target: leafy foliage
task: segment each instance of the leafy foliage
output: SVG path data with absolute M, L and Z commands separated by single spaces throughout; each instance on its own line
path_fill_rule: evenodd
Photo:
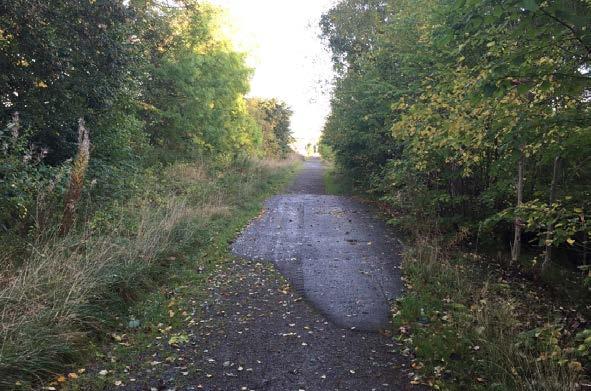
M 90 159 L 86 180 L 93 187 L 83 186 L 82 200 L 92 201 L 93 207 L 87 208 L 87 215 L 117 200 L 127 199 L 135 190 L 139 173 L 179 161 L 200 158 L 229 162 L 238 157 L 242 158 L 263 155 L 263 135 L 260 125 L 250 112 L 245 96 L 249 89 L 251 70 L 246 66 L 244 54 L 237 52 L 221 32 L 219 8 L 193 0 L 176 1 L 174 5 L 157 0 L 141 1 L 106 0 L 77 2 L 58 0 L 44 1 L 20 0 L 0 3 L 0 61 L 3 71 L 0 77 L 0 124 L 11 124 L 13 114 L 19 113 L 18 149 L 8 140 L 1 163 L 0 184 L 2 207 L 0 223 L 5 231 L 33 226 L 38 195 L 50 188 L 52 202 L 63 196 L 53 184 L 69 170 L 77 149 L 77 123 L 83 118 L 90 133 Z M 281 153 L 285 155 L 290 138 L 289 121 L 291 112 L 279 104 L 281 116 L 276 131 Z M 41 160 L 35 158 L 40 150 L 44 152 Z M 42 207 L 49 209 L 62 201 Z M 10 139 L 8 129 L 3 133 Z
M 0 8 L 0 63 L 3 70 L 0 80 L 0 121 L 5 124 L 14 111 L 20 111 L 23 127 L 30 128 L 35 142 L 48 148 L 47 161 L 53 164 L 61 163 L 73 155 L 77 138 L 77 118 L 86 117 L 90 128 L 97 134 L 110 130 L 97 127 L 97 119 L 116 108 L 116 101 L 132 89 L 136 79 L 130 75 L 142 60 L 141 47 L 136 43 L 134 22 L 143 16 L 131 7 L 126 7 L 121 1 L 75 2 L 58 0 L 46 1 L 20 0 L 1 3 Z
M 169 11 L 171 20 L 171 34 L 167 42 L 167 48 L 151 66 L 151 77 L 148 81 L 145 98 L 142 104 L 145 108 L 143 113 L 152 142 L 168 152 L 174 151 L 178 154 L 199 152 L 230 153 L 241 150 L 252 154 L 260 147 L 261 135 L 247 111 L 244 97 L 249 88 L 250 69 L 246 67 L 243 55 L 235 52 L 227 41 L 220 39 L 216 22 L 217 11 L 212 6 L 193 4 L 182 11 L 175 10 Z
M 248 109 L 252 116 L 260 127 L 262 132 L 263 140 L 263 153 L 268 157 L 285 157 L 292 151 L 290 144 L 294 142 L 290 127 L 290 119 L 292 112 L 288 107 L 286 103 L 273 99 L 250 98 L 247 102 Z
M 358 184 L 376 191 L 403 215 L 402 221 L 421 221 L 451 231 L 462 228 L 487 229 L 499 240 L 507 240 L 511 224 L 516 220 L 528 233 L 523 237 L 533 246 L 558 248 L 573 261 L 580 264 L 588 262 L 591 167 L 590 85 L 591 35 L 587 26 L 591 13 L 590 3 L 576 0 L 544 2 L 513 0 L 499 2 L 486 0 L 445 2 L 426 0 L 418 2 L 402 1 L 343 1 L 327 13 L 321 23 L 326 41 L 333 52 L 338 75 L 331 113 L 323 135 L 323 143 L 334 152 L 336 161 Z M 524 161 L 523 205 L 515 206 L 518 163 Z

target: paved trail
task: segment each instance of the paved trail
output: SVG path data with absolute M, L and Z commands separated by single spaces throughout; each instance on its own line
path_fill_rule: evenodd
M 342 327 L 373 331 L 387 326 L 389 319 L 390 301 L 400 293 L 401 285 L 398 269 L 400 248 L 397 241 L 389 236 L 383 222 L 373 217 L 371 212 L 362 204 L 348 197 L 324 195 L 323 167 L 319 161 L 307 161 L 302 172 L 289 190 L 290 194 L 275 196 L 267 202 L 267 210 L 263 218 L 256 221 L 238 238 L 233 248 L 235 254 L 249 259 L 273 261 L 299 292 L 332 321 Z
M 410 390 L 402 359 L 391 339 L 375 331 L 387 326 L 389 314 L 388 300 L 400 292 L 400 284 L 397 266 L 399 259 L 397 242 L 390 238 L 383 224 L 375 218 L 365 206 L 349 198 L 324 195 L 323 168 L 319 162 L 310 160 L 289 189 L 289 194 L 274 197 L 268 201 L 265 212 L 247 228 L 234 244 L 233 251 L 241 257 L 221 269 L 210 282 L 210 298 L 206 304 L 203 320 L 188 331 L 191 343 L 181 348 L 170 347 L 164 342 L 156 342 L 153 352 L 147 351 L 145 359 L 163 361 L 156 369 L 140 365 L 130 367 L 130 375 L 137 379 L 125 385 L 127 389 L 224 390 L 300 390 L 313 391 L 336 390 Z M 167 349 L 174 352 L 176 359 L 170 363 L 166 362 Z

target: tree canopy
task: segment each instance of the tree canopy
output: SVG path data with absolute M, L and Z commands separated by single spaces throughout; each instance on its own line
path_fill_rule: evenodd
M 417 221 L 446 231 L 464 228 L 472 232 L 487 230 L 507 245 L 512 224 L 526 232 L 523 239 L 513 241 L 512 247 L 522 240 L 549 253 L 549 247 L 560 248 L 579 264 L 587 264 L 590 232 L 591 152 L 590 90 L 591 34 L 588 27 L 591 13 L 590 2 L 579 0 L 557 1 L 515 0 L 393 1 L 372 1 L 352 0 L 340 2 L 323 17 L 321 25 L 326 43 L 333 52 L 337 77 L 331 113 L 323 135 L 323 143 L 333 151 L 337 162 L 360 185 L 373 189 L 402 213 L 392 222 L 413 224 Z
M 291 145 L 294 141 L 291 131 L 290 124 L 290 119 L 292 112 L 289 108 L 286 103 L 278 101 L 277 99 L 270 99 L 252 98 L 247 101 L 249 111 L 260 127 L 263 135 L 263 151 L 266 156 L 286 156 L 291 150 Z
M 74 2 L 65 0 L 18 0 L 0 3 L 0 118 L 3 155 L 0 161 L 0 224 L 7 229 L 32 218 L 32 207 L 39 192 L 45 185 L 65 192 L 64 171 L 68 171 L 78 149 L 79 118 L 83 120 L 90 136 L 90 154 L 88 180 L 94 183 L 93 200 L 109 199 L 116 195 L 123 196 L 129 189 L 126 178 L 145 169 L 176 161 L 200 158 L 227 161 L 240 157 L 285 156 L 290 149 L 291 133 L 289 126 L 291 111 L 282 103 L 272 100 L 263 119 L 252 113 L 252 103 L 247 102 L 252 70 L 246 65 L 244 53 L 237 52 L 222 33 L 219 8 L 194 0 L 183 0 L 172 3 L 158 0 L 139 1 L 107 0 Z M 272 132 L 264 133 L 260 120 L 272 122 Z

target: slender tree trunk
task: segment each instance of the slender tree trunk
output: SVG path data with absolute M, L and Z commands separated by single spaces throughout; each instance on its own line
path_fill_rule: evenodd
M 12 115 L 12 121 L 9 125 L 9 128 L 11 132 L 12 139 L 13 145 L 16 144 L 17 140 L 19 136 L 20 128 L 20 115 L 18 111 L 15 111 Z
M 90 157 L 90 144 L 89 133 L 82 118 L 80 118 L 78 128 L 79 132 L 78 143 L 78 150 L 73 165 L 70 178 L 69 188 L 65 198 L 65 202 L 64 211 L 59 231 L 60 235 L 66 235 L 74 225 L 76 208 L 83 188 L 84 180 Z
M 550 244 L 551 238 L 552 240 L 554 226 L 552 222 L 549 222 L 547 226 L 546 241 L 545 239 L 546 244 L 544 260 L 541 266 L 543 272 L 548 265 L 551 258 L 551 252 L 552 248 Z M 556 189 L 557 183 L 557 179 L 560 161 L 560 157 L 556 156 L 554 160 L 553 171 L 552 179 L 550 189 L 550 193 L 548 203 L 549 208 L 551 208 L 555 198 Z
M 11 120 L 7 124 L 7 129 L 9 129 L 11 134 L 11 146 L 7 143 L 1 146 L 3 155 L 8 155 L 10 147 L 14 148 L 16 145 L 18 140 L 20 128 L 20 121 L 19 112 L 16 111 L 11 114 Z
M 517 209 L 521 206 L 523 202 L 524 172 L 524 149 L 523 145 L 520 147 L 518 164 L 517 183 L 516 194 L 517 192 Z M 516 262 L 520 256 L 521 250 L 521 238 L 523 222 L 521 217 L 518 214 L 515 219 L 514 226 L 514 238 L 511 257 L 511 262 Z
M 588 246 L 589 236 L 585 233 L 584 232 L 585 241 L 584 239 L 583 246 L 583 265 L 586 266 L 588 265 Z

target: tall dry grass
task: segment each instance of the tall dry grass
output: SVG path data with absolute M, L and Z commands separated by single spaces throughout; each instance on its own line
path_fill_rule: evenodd
M 61 235 L 67 234 L 71 229 L 75 221 L 75 214 L 77 206 L 81 196 L 84 185 L 84 180 L 90 159 L 90 139 L 88 130 L 83 119 L 79 117 L 78 124 L 78 132 L 79 130 L 77 154 L 74 159 L 70 176 L 69 187 L 65 197 L 65 202 L 63 215 L 59 230 Z
M 196 232 L 208 240 L 216 232 L 208 232 L 208 222 L 221 217 L 229 221 L 232 214 L 246 203 L 255 200 L 271 176 L 292 165 L 293 161 L 275 162 L 251 160 L 225 167 L 214 167 L 209 161 L 172 165 L 152 179 L 147 176 L 144 187 L 139 189 L 137 197 L 128 200 L 125 205 L 98 212 L 99 219 L 88 216 L 88 223 L 64 236 L 59 235 L 57 227 L 51 232 L 36 233 L 16 261 L 14 255 L 0 254 L 0 389 L 11 389 L 17 383 L 62 372 L 69 363 L 77 362 L 88 343 L 90 334 L 102 335 L 111 327 L 115 316 L 121 313 L 131 300 L 154 285 L 154 280 L 169 264 L 167 253 L 181 251 L 186 243 L 194 243 Z M 57 205 L 55 214 L 61 213 Z
M 165 206 L 155 209 L 147 206 L 136 212 L 141 216 L 134 234 L 123 238 L 116 233 L 123 231 L 114 227 L 113 234 L 77 233 L 62 237 L 56 235 L 40 243 L 32 243 L 28 257 L 15 270 L 5 270 L 0 288 L 0 298 L 2 305 L 0 316 L 0 385 L 13 385 L 25 372 L 39 376 L 59 370 L 64 361 L 70 361 L 76 357 L 86 334 L 92 330 L 100 330 L 104 321 L 104 313 L 109 301 L 114 301 L 133 296 L 134 291 L 149 283 L 149 272 L 159 254 L 167 249 L 174 229 L 181 221 L 191 217 L 193 212 L 183 200 L 172 198 Z M 2 259 L 2 265 L 10 265 L 12 260 Z
M 304 157 L 299 154 L 294 152 L 287 155 L 285 159 L 274 159 L 266 158 L 258 160 L 257 164 L 261 166 L 263 169 L 272 170 L 280 169 L 293 166 L 293 165 L 298 163 L 304 161 Z

